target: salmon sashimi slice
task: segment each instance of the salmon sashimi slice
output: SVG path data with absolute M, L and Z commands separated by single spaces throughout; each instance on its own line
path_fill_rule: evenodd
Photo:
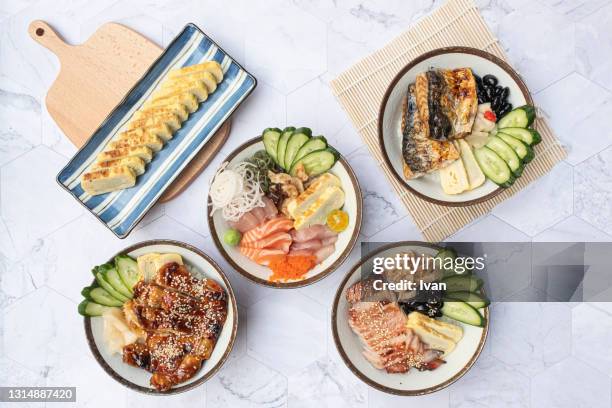
M 287 253 L 292 242 L 292 238 L 288 233 L 280 231 L 280 232 L 273 233 L 260 239 L 260 240 L 248 243 L 248 245 L 241 243 L 241 246 L 247 246 L 253 248 L 257 248 L 261 249 L 265 248 L 272 249 L 282 249 Z
M 285 252 L 281 249 L 251 248 L 253 247 L 240 246 L 239 249 L 242 254 L 257 263 L 261 265 L 268 266 L 270 262 L 274 257 L 279 256 L 285 256 Z
M 277 217 L 267 221 L 260 225 L 244 233 L 241 241 L 241 245 L 248 246 L 252 246 L 252 243 L 260 240 L 265 237 L 278 232 L 289 232 L 293 227 L 293 221 L 285 217 Z

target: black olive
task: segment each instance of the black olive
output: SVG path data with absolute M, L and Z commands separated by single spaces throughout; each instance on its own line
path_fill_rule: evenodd
M 492 100 L 491 102 L 491 106 L 492 110 L 497 112 L 503 103 L 501 98 L 499 96 L 495 96 Z
M 498 80 L 494 75 L 488 74 L 489 75 L 485 75 L 482 79 L 483 83 L 486 85 L 496 86 L 498 84 Z
M 479 89 L 477 92 L 479 103 L 484 103 L 489 102 L 489 100 L 484 89 Z
M 485 93 L 488 101 L 492 101 L 492 100 L 494 96 L 494 88 L 492 87 L 485 87 Z
M 437 317 L 438 311 L 437 309 L 430 309 L 427 311 L 427 315 L 432 318 Z
M 512 104 L 511 104 L 507 102 L 503 104 L 497 112 L 496 110 L 496 114 L 498 118 L 499 119 L 500 119 L 512 110 Z
M 436 306 L 440 303 L 440 299 L 438 297 L 432 296 L 427 299 L 427 304 L 431 306 Z
M 435 317 L 442 317 L 443 315 L 442 311 L 441 310 L 437 310 L 436 315 L 435 313 Z
M 428 308 L 425 304 L 420 304 L 415 307 L 415 309 L 416 311 L 421 312 L 425 312 L 429 309 Z
M 500 86 L 496 86 L 495 89 L 495 96 L 501 96 L 502 93 L 504 88 Z
M 505 102 L 506 99 L 508 98 L 509 94 L 510 91 L 508 87 L 504 87 L 501 93 L 501 99 Z

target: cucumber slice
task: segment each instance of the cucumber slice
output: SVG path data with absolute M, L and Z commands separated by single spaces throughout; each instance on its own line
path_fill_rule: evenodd
M 474 150 L 474 154 L 476 159 L 484 174 L 495 183 L 502 187 L 507 188 L 511 186 L 515 180 L 510 169 L 504 160 L 492 150 L 485 146 Z
M 95 276 L 96 278 L 96 282 L 103 288 L 112 296 L 116 299 L 120 301 L 125 302 L 129 300 L 129 297 L 125 296 L 116 290 L 114 288 L 111 284 L 107 281 L 103 272 L 97 272 Z
M 477 309 L 476 309 L 469 304 L 461 301 L 451 301 L 449 302 L 445 302 L 441 310 L 444 315 L 452 319 L 474 326 L 482 327 L 484 324 L 484 319 Z
M 463 291 L 474 292 L 478 290 L 483 286 L 483 280 L 473 275 L 455 275 L 453 276 L 445 277 L 440 281 L 446 284 L 446 292 L 456 292 Z
M 78 310 L 79 314 L 91 317 L 100 316 L 106 311 L 110 309 L 110 307 L 102 305 L 92 302 L 88 300 L 83 300 L 78 306 Z
M 276 155 L 278 143 L 282 132 L 279 128 L 268 128 L 263 131 L 262 137 L 265 149 L 268 154 L 272 157 L 275 162 L 277 162 L 277 158 Z
M 143 277 L 139 269 L 136 261 L 130 257 L 125 255 L 122 255 L 115 257 L 115 262 L 116 268 L 122 282 L 128 289 L 133 294 L 133 288 Z
M 466 291 L 458 291 L 456 292 L 446 292 L 444 297 L 444 301 L 461 301 L 467 303 L 473 307 L 479 309 L 487 306 L 491 303 L 488 299 L 477 293 Z
M 123 283 L 116 269 L 112 268 L 107 270 L 104 274 L 104 277 L 109 284 L 118 292 L 129 299 L 132 299 L 132 294 L 128 289 Z
M 504 133 L 514 137 L 520 140 L 529 145 L 535 145 L 541 142 L 541 137 L 539 133 L 535 130 L 531 129 L 526 129 L 515 127 L 511 127 L 509 128 L 505 128 L 501 131 Z
M 499 132 L 495 135 L 500 138 L 511 147 L 515 150 L 516 153 L 525 165 L 535 158 L 534 152 L 532 148 L 521 140 L 514 137 L 503 132 Z
M 287 144 L 285 152 L 284 163 L 286 167 L 290 168 L 300 148 L 310 140 L 312 133 L 309 128 L 298 128 L 292 135 Z
M 281 168 L 287 170 L 285 166 L 284 160 L 286 148 L 288 142 L 292 135 L 295 130 L 295 127 L 286 127 L 283 131 L 281 135 L 278 143 L 276 155 L 277 157 L 277 162 Z
M 535 119 L 535 108 L 529 105 L 525 105 L 514 109 L 508 113 L 498 121 L 497 125 L 499 129 L 511 127 L 526 128 L 530 126 Z
M 322 136 L 317 136 L 312 138 L 305 144 L 299 149 L 291 165 L 291 167 L 300 159 L 309 154 L 315 151 L 320 150 L 327 148 L 327 143 L 326 139 Z
M 499 155 L 508 165 L 512 172 L 515 177 L 520 177 L 521 173 L 522 175 L 523 167 L 522 162 L 512 147 L 511 147 L 501 139 L 496 136 L 492 136 L 494 137 L 490 137 L 486 145 L 489 148 Z
M 94 289 L 94 286 L 90 286 L 88 287 L 84 287 L 81 292 L 81 294 L 84 298 L 88 300 L 92 300 L 91 296 L 90 294 L 92 289 Z
M 339 156 L 338 152 L 331 148 L 327 148 L 327 149 L 315 151 L 303 157 L 295 162 L 292 166 L 290 172 L 291 176 L 295 176 L 297 171 L 297 167 L 301 162 L 308 176 L 315 176 L 323 173 L 332 168 Z
M 102 288 L 98 287 L 93 289 L 88 293 L 92 301 L 99 304 L 106 306 L 115 307 L 120 307 L 124 303 L 116 299 L 112 296 L 105 290 Z

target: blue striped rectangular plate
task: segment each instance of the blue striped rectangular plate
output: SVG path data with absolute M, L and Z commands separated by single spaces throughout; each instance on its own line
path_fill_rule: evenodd
M 60 172 L 57 177 L 57 182 L 120 238 L 125 238 L 190 161 L 253 90 L 257 83 L 255 78 L 245 70 L 197 27 L 192 24 L 188 24 L 106 119 L 86 143 Z M 139 109 L 170 69 L 196 64 L 207 60 L 216 60 L 223 66 L 224 78 L 217 88 L 183 124 L 161 151 L 156 154 L 143 175 L 139 176 L 134 187 L 124 190 L 90 197 L 80 186 L 80 178 L 107 144 L 127 123 L 135 111 Z

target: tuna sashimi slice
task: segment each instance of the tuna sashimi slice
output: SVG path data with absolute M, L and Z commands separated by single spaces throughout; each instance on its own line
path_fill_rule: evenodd
M 243 233 L 257 227 L 260 223 L 259 219 L 254 215 L 250 212 L 247 212 L 240 217 L 237 221 L 229 221 L 228 223 L 232 228 L 236 229 L 242 233 Z
M 323 246 L 322 241 L 317 239 L 301 242 L 295 242 L 291 247 L 292 250 L 306 250 L 315 251 L 319 249 Z
M 326 246 L 319 249 L 315 252 L 315 255 L 317 259 L 317 263 L 321 263 L 331 255 L 335 252 L 335 246 L 336 245 L 332 244 Z
M 328 238 L 333 236 L 337 236 L 337 234 L 325 225 L 320 224 L 316 224 L 309 227 L 303 228 L 299 230 L 292 231 L 292 236 L 295 241 L 299 242 L 303 242 L 308 241 L 314 239 L 323 239 Z

